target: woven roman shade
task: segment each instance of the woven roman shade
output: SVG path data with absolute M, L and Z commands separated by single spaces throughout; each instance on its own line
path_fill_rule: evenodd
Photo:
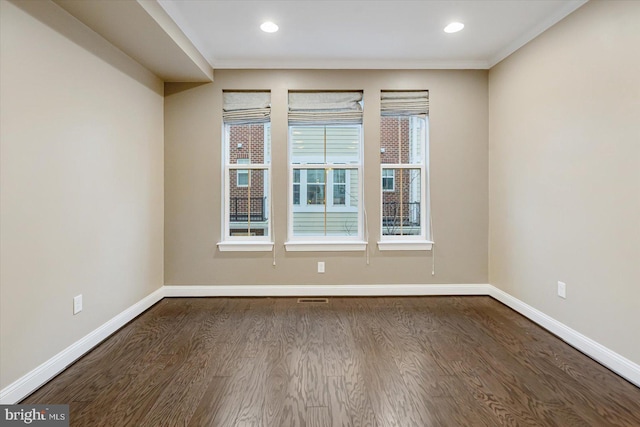
M 338 124 L 358 124 L 362 123 L 362 92 L 289 92 L 289 110 L 288 115 L 289 125 L 315 125 Z
M 270 92 L 229 92 L 225 91 L 223 94 L 223 121 L 227 124 L 237 124 L 264 123 L 270 121 L 270 107 L 271 101 Z
M 381 115 L 386 116 L 411 115 L 426 115 L 429 111 L 429 91 L 381 91 Z

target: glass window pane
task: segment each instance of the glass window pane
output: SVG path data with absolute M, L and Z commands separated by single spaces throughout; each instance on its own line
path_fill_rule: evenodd
M 358 223 L 360 219 L 358 196 L 359 198 L 358 168 L 341 169 L 339 165 L 361 165 L 361 125 L 290 126 L 290 158 L 293 169 L 291 187 L 292 201 L 292 236 L 359 236 Z M 309 169 L 296 168 L 297 163 L 313 167 Z
M 359 185 L 358 169 L 348 169 L 347 178 L 347 182 L 345 187 L 347 192 L 346 196 L 347 204 L 353 209 L 357 209 L 359 205 Z
M 359 163 L 360 159 L 360 126 L 295 126 L 291 128 L 291 162 L 294 164 L 322 164 L 326 163 L 355 164 Z
M 326 143 L 326 162 L 338 164 L 357 164 L 360 160 L 360 130 L 359 126 L 328 126 L 326 129 L 327 134 Z
M 320 126 L 297 126 L 291 128 L 291 162 L 294 164 L 323 164 L 325 159 L 324 152 L 324 127 Z
M 381 163 L 386 164 L 394 164 L 405 163 L 401 160 L 408 154 L 409 117 L 381 116 L 381 132 L 380 136 L 381 146 Z
M 299 204 L 293 204 L 293 236 L 351 236 L 358 235 L 358 205 L 359 192 L 358 169 L 354 168 L 345 170 L 339 169 L 324 169 L 294 170 L 294 175 L 299 171 L 301 180 Z M 294 202 L 296 197 L 296 185 L 294 181 Z M 329 182 L 325 182 L 327 177 L 331 178 Z M 330 201 L 325 206 L 325 200 Z
M 423 149 L 426 139 L 426 118 L 417 116 L 381 116 L 381 164 L 420 164 L 424 163 L 424 154 Z
M 424 117 L 414 116 L 409 117 L 409 135 L 408 158 L 407 164 L 424 164 L 424 158 L 423 147 L 425 147 L 426 139 L 426 120 Z
M 325 188 L 324 184 L 307 184 L 307 205 L 324 205 L 325 201 Z
M 346 179 L 347 171 L 345 170 L 339 169 L 332 171 L 333 185 L 333 196 L 332 194 L 333 205 L 337 206 L 341 206 L 346 204 Z
M 334 184 L 333 193 L 333 204 L 336 205 L 345 205 L 346 203 L 346 188 L 345 184 Z
M 246 170 L 238 170 L 237 173 L 237 186 L 240 187 L 247 187 L 248 185 L 248 171 Z
M 383 235 L 419 235 L 422 233 L 421 214 L 422 205 L 421 188 L 421 169 L 384 169 L 394 171 L 396 179 L 394 191 L 383 191 L 382 224 Z
M 312 183 L 317 184 L 324 183 L 325 181 L 325 170 L 323 169 L 308 169 L 307 171 L 306 169 L 307 177 L 307 183 L 310 184 Z
M 324 169 L 310 169 L 305 171 L 307 176 L 306 199 L 308 205 L 325 205 L 325 177 L 326 173 Z
M 263 124 L 239 124 L 239 125 L 229 125 L 229 139 L 227 143 L 229 159 L 230 164 L 236 163 L 236 159 L 244 158 L 253 164 L 266 164 L 270 163 L 270 126 Z
M 357 211 L 327 211 L 326 216 L 326 236 L 358 236 L 358 216 Z
M 268 230 L 269 209 L 268 192 L 268 171 L 264 169 L 253 169 L 244 171 L 247 181 L 247 186 L 232 185 L 237 176 L 237 173 L 230 173 L 229 176 L 231 182 L 227 183 L 229 186 L 229 197 L 227 209 L 227 213 L 229 224 L 229 236 L 268 236 Z M 234 172 L 240 173 L 240 170 Z
M 383 169 L 382 172 L 382 187 L 383 191 L 394 191 L 395 187 L 395 170 L 393 169 Z
M 294 184 L 293 189 L 293 204 L 295 205 L 299 205 L 300 203 L 300 184 Z
M 293 204 L 295 205 L 299 205 L 300 203 L 300 194 L 301 190 L 300 179 L 301 172 L 299 169 L 295 169 L 294 171 L 293 169 Z
M 236 181 L 235 185 L 239 187 L 244 187 L 248 186 L 249 178 L 249 171 L 245 169 L 240 169 L 236 170 Z M 237 163 L 240 164 L 249 164 L 249 159 L 244 158 L 246 159 L 237 159 Z

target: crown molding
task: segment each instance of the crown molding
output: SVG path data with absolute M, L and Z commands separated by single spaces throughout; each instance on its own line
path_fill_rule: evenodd
M 542 33 L 588 2 L 588 0 L 569 0 L 564 3 L 563 7 L 559 9 L 556 13 L 544 20 L 501 50 L 487 62 L 489 69 L 493 67 L 519 49 L 537 37 Z
M 240 59 L 218 60 L 212 61 L 212 65 L 214 69 L 377 69 L 490 69 L 489 62 L 482 60 L 466 60 L 452 61 L 430 60 L 399 60 L 377 59 L 348 60 L 312 59 L 305 60 L 301 59 L 290 59 L 282 60 L 266 58 L 261 58 L 257 59 Z

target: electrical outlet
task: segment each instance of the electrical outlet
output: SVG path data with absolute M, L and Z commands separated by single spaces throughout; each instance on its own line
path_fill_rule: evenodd
M 566 298 L 566 285 L 564 282 L 558 281 L 557 284 L 557 292 L 559 297 L 567 299 Z
M 82 298 L 82 294 L 79 295 L 73 298 L 73 314 L 75 315 L 82 311 L 82 303 L 83 305 Z
M 318 263 L 317 269 L 318 273 L 325 273 L 325 262 L 321 262 L 323 261 L 319 262 Z

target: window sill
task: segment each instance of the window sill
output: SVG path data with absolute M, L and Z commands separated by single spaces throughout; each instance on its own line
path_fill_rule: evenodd
M 285 247 L 287 251 L 306 251 L 304 252 L 317 251 L 365 251 L 367 246 L 367 241 L 290 241 L 285 243 Z
M 408 240 L 403 241 L 397 240 L 399 241 L 381 241 L 377 242 L 379 251 L 405 251 L 409 250 L 416 251 L 428 251 L 432 250 L 433 242 L 424 240 L 406 241 Z
M 274 242 L 244 241 L 224 241 L 217 244 L 219 251 L 240 252 L 268 252 L 273 250 Z

